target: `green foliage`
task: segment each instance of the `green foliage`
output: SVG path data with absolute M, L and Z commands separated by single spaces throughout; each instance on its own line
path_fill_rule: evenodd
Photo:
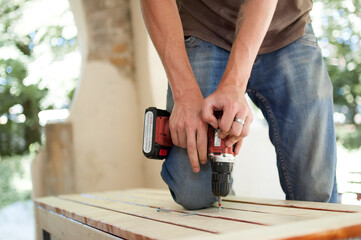
M 27 77 L 28 73 L 26 66 L 31 57 L 31 49 L 29 45 L 31 42 L 29 36 L 17 36 L 13 30 L 13 23 L 19 19 L 21 15 L 21 7 L 27 0 L 21 1 L 0 1 L 0 20 L 3 24 L 0 28 L 0 45 L 1 49 L 13 47 L 18 53 L 19 58 L 0 60 L 0 151 L 0 155 L 4 156 L 23 153 L 27 151 L 30 144 L 36 142 L 40 142 L 40 133 L 41 129 L 38 120 L 37 114 L 40 110 L 39 105 L 40 100 L 45 96 L 46 90 L 40 90 L 37 85 L 33 85 L 25 86 L 22 81 Z
M 22 61 L 12 59 L 0 60 L 0 103 L 1 101 L 0 110 L 0 155 L 5 156 L 16 154 L 21 154 L 27 151 L 31 143 L 40 142 L 41 133 L 41 129 L 38 118 L 38 113 L 40 110 L 39 104 L 41 100 L 46 94 L 46 89 L 40 90 L 37 85 L 33 85 L 25 86 L 22 81 L 27 75 L 27 69 Z
M 27 5 L 37 0 L 20 0 L 14 1 L 0 0 L 0 50 L 10 50 L 14 56 L 7 59 L 0 60 L 0 156 L 10 156 L 18 154 L 22 154 L 27 153 L 31 144 L 41 142 L 41 127 L 39 124 L 38 113 L 42 110 L 41 102 L 48 93 L 48 88 L 40 87 L 41 79 L 36 84 L 27 84 L 25 80 L 28 76 L 28 64 L 35 60 L 34 52 L 37 48 L 44 49 L 43 46 L 47 46 L 52 53 L 54 61 L 61 60 L 64 55 L 75 50 L 76 46 L 76 36 L 67 39 L 62 36 L 63 32 L 65 26 L 59 25 L 54 26 L 45 24 L 38 29 L 35 29 L 27 34 L 23 35 L 14 31 L 16 25 L 21 18 L 23 10 Z M 54 108 L 51 105 L 46 108 Z
M 360 42 L 361 30 L 361 0 L 318 0 L 324 4 L 324 13 L 322 17 L 322 23 L 323 35 L 319 40 L 328 68 L 329 72 L 334 88 L 334 99 L 336 115 L 340 119 L 335 119 L 337 123 L 336 131 L 338 139 L 347 149 L 356 149 L 361 147 L 361 46 Z

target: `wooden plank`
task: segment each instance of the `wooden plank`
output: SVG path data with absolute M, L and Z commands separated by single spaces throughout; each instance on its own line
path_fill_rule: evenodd
M 268 206 L 279 206 L 292 207 L 304 209 L 319 210 L 329 210 L 343 212 L 361 212 L 361 206 L 355 205 L 350 205 L 330 203 L 318 202 L 300 201 L 290 200 L 268 199 L 251 198 L 247 197 L 239 196 L 228 196 L 222 199 L 226 201 L 242 203 L 256 204 Z M 135 195 L 152 196 L 152 198 L 163 198 L 173 199 L 170 195 L 169 190 L 162 189 L 142 188 L 137 188 L 133 189 L 127 189 L 119 191 L 109 191 L 108 193 L 112 192 L 122 194 L 126 193 L 128 194 Z
M 331 203 L 315 202 L 287 200 L 263 199 L 234 196 L 229 196 L 223 200 L 226 202 L 247 203 L 249 204 L 269 206 L 275 206 L 293 208 L 306 209 L 324 211 L 338 212 L 353 213 L 361 212 L 361 206 L 353 205 L 348 205 Z
M 332 239 L 336 238 L 361 236 L 361 207 L 334 204 L 307 202 L 230 197 L 224 200 L 224 208 L 220 213 L 216 207 L 199 210 L 197 215 L 180 216 L 185 213 L 194 213 L 194 211 L 187 211 L 173 201 L 168 191 L 147 189 L 130 189 L 132 190 L 66 195 L 36 200 L 36 206 L 41 207 L 88 225 L 101 231 L 105 231 L 119 237 L 150 239 L 150 238 L 185 239 L 295 239 Z M 159 207 L 168 211 L 156 211 Z
M 361 212 L 361 206 L 355 205 L 336 204 L 332 203 L 316 202 L 302 201 L 288 200 L 266 199 L 253 198 L 238 196 L 228 196 L 225 198 L 223 198 L 224 205 L 227 202 L 243 203 L 246 204 L 263 206 L 280 207 L 285 207 L 295 209 L 309 210 L 322 212 L 351 213 Z M 152 189 L 145 189 L 142 188 L 138 189 L 132 189 L 120 191 L 112 191 L 106 193 L 114 193 L 123 195 L 134 196 L 142 196 L 148 198 L 156 199 L 161 201 L 167 199 L 172 199 L 170 195 L 168 190 Z
M 163 239 L 168 237 L 166 236 L 171 236 L 175 238 L 179 237 L 194 236 L 201 234 L 203 237 L 210 233 L 180 226 L 178 226 L 149 219 L 129 213 L 121 213 L 107 210 L 95 207 L 64 200 L 56 197 L 48 197 L 34 200 L 36 207 L 45 209 L 56 213 L 62 215 L 70 220 L 72 219 L 79 222 L 105 232 L 108 232 L 113 235 L 128 239 Z
M 249 229 L 263 226 L 261 218 L 258 222 L 252 222 L 251 218 L 241 217 L 243 218 L 236 218 L 234 214 L 222 211 L 221 213 L 215 208 L 209 209 L 209 215 L 202 214 L 202 210 L 196 211 L 200 214 L 194 215 L 186 215 L 189 213 L 193 214 L 195 211 L 175 211 L 171 209 L 165 209 L 167 210 L 158 212 L 156 207 L 152 207 L 144 205 L 132 204 L 112 200 L 108 200 L 104 198 L 97 198 L 96 196 L 87 194 L 85 195 L 67 195 L 59 196 L 63 199 L 72 201 L 112 211 L 121 212 L 131 212 L 132 214 L 141 215 L 148 219 L 151 219 L 183 226 L 193 228 L 197 226 L 198 229 L 214 233 L 219 233 L 229 231 L 233 231 L 236 229 Z
M 339 212 L 319 210 L 315 209 L 290 208 L 282 206 L 272 206 L 259 204 L 247 203 L 243 203 L 224 201 L 222 205 L 224 209 L 228 209 L 237 210 L 245 212 L 255 212 L 271 214 L 280 215 L 292 216 L 296 216 L 306 218 L 317 218 L 322 217 L 333 216 L 343 214 L 349 214 L 348 212 L 344 213 L 343 211 Z M 154 205 L 158 204 L 159 207 L 170 209 L 179 210 L 184 209 L 179 205 L 174 202 L 169 193 L 167 195 L 161 194 L 157 194 L 157 195 L 150 193 L 132 192 L 128 193 L 128 191 L 110 191 L 112 192 L 96 193 L 92 193 L 91 195 L 107 197 L 107 198 L 117 200 L 127 201 L 141 204 Z
M 278 206 L 293 207 L 302 209 L 321 210 L 325 211 L 329 210 L 339 212 L 361 212 L 361 206 L 355 205 L 350 205 L 329 203 L 319 202 L 301 201 L 289 200 L 267 199 L 252 198 L 240 196 L 228 196 L 223 198 L 223 201 L 242 203 L 255 204 L 267 206 Z M 120 191 L 113 191 L 111 192 L 123 194 L 126 193 L 130 193 L 133 195 L 154 196 L 154 198 L 158 198 L 165 197 L 171 199 L 170 195 L 169 190 L 156 189 L 146 188 L 138 188 L 134 189 L 128 189 Z
M 206 229 L 210 229 L 217 232 L 226 231 L 226 228 L 219 228 L 218 224 L 226 225 L 223 223 L 214 222 L 216 219 L 227 220 L 227 225 L 231 230 L 248 228 L 251 226 L 238 226 L 238 222 L 248 223 L 266 226 L 281 224 L 296 221 L 300 221 L 308 219 L 307 217 L 282 214 L 273 214 L 257 211 L 242 211 L 231 209 L 224 209 L 220 212 L 216 207 L 198 210 L 198 216 L 194 216 L 194 221 L 199 221 L 200 225 Z M 118 197 L 114 197 L 114 193 L 93 193 L 95 194 L 70 195 L 63 195 L 62 198 L 78 201 L 82 203 L 92 204 L 98 207 L 104 207 L 110 210 L 124 211 L 132 207 L 132 212 L 137 211 L 137 215 L 143 213 L 146 217 L 156 218 L 161 217 L 160 220 L 166 221 L 170 221 L 169 216 L 170 218 L 171 214 L 165 215 L 154 214 L 156 207 L 164 208 L 173 213 L 185 213 L 188 212 L 179 207 L 176 208 L 166 207 L 156 202 L 149 200 L 136 201 L 136 198 L 122 199 Z M 183 222 L 183 219 L 177 218 L 172 218 L 172 222 L 179 224 L 179 222 Z M 140 207 L 136 211 L 134 207 Z M 203 221 L 207 219 L 207 223 Z
M 225 208 L 232 209 L 236 209 L 242 211 L 257 211 L 267 213 L 269 214 L 282 215 L 298 216 L 300 217 L 312 219 L 319 218 L 334 216 L 339 215 L 348 214 L 350 213 L 323 211 L 309 209 L 291 208 L 290 208 L 274 206 L 260 205 L 251 204 L 247 203 L 242 203 L 228 202 L 224 201 L 221 205 Z
M 36 214 L 36 220 L 39 225 L 45 230 L 51 234 L 51 238 L 54 239 L 54 237 L 60 239 L 83 240 L 85 239 L 90 240 L 100 240 L 98 239 L 107 240 L 118 240 L 122 238 L 120 238 L 109 234 L 79 222 L 72 220 L 70 220 L 62 215 L 40 208 L 35 208 Z M 42 234 L 41 232 L 37 234 L 37 240 L 42 240 Z
M 217 239 L 237 240 L 241 239 L 264 240 L 278 239 L 283 240 L 313 240 L 346 239 L 352 238 L 359 239 L 361 238 L 361 213 L 355 213 L 346 215 L 336 216 L 328 218 L 311 220 L 297 223 L 286 224 L 262 229 L 262 231 L 257 231 L 257 229 L 253 229 L 241 231 L 235 231 L 218 235 Z M 214 238 L 207 236 L 203 236 L 201 240 L 209 240 Z M 195 240 L 199 238 L 191 237 L 182 238 L 185 240 Z

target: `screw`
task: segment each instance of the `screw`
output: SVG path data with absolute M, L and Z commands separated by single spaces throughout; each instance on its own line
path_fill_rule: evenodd
M 164 209 L 160 208 L 156 208 L 156 211 L 159 212 L 171 212 L 171 210 Z

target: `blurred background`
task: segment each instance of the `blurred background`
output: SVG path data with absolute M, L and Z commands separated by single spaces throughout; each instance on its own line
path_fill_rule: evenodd
M 165 107 L 165 96 L 167 81 L 159 59 L 147 35 L 137 0 L 107 0 L 103 1 L 89 0 L 0 0 L 0 236 L 9 236 L 5 239 L 34 239 L 34 225 L 32 197 L 78 192 L 100 191 L 138 187 L 149 187 L 166 188 L 159 176 L 161 162 L 146 160 L 141 155 L 143 112 L 147 106 Z M 340 194 L 340 202 L 348 204 L 361 204 L 361 20 L 361 0 L 317 0 L 311 13 L 314 28 L 334 86 L 335 118 L 337 136 L 338 158 L 337 174 Z M 279 184 L 274 150 L 268 138 L 268 127 L 260 111 L 254 108 L 255 121 L 252 127 L 250 136 L 245 140 L 234 171 L 234 189 L 237 195 L 282 199 L 284 195 Z

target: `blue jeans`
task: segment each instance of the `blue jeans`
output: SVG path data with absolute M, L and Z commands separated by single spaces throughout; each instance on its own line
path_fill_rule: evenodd
M 335 172 L 336 162 L 336 149 L 333 116 L 333 108 L 332 85 L 311 25 L 306 26 L 305 35 L 289 45 L 276 51 L 258 56 L 254 64 L 247 88 L 247 93 L 256 106 L 260 108 L 269 125 L 269 136 L 277 155 L 277 164 L 281 186 L 288 200 L 295 200 L 329 202 L 337 202 L 337 188 Z M 175 202 L 188 209 L 197 209 L 211 206 L 216 200 L 211 191 L 211 172 L 210 163 L 202 165 L 200 173 L 193 173 L 190 164 L 186 150 L 178 147 L 173 147 L 168 158 L 164 162 L 161 173 L 163 180 L 167 183 Z M 221 79 L 229 57 L 230 52 L 192 36 L 185 40 L 187 52 L 194 73 L 204 97 L 208 96 L 215 91 Z M 167 110 L 171 112 L 173 105 L 172 91 L 168 89 L 167 100 Z

